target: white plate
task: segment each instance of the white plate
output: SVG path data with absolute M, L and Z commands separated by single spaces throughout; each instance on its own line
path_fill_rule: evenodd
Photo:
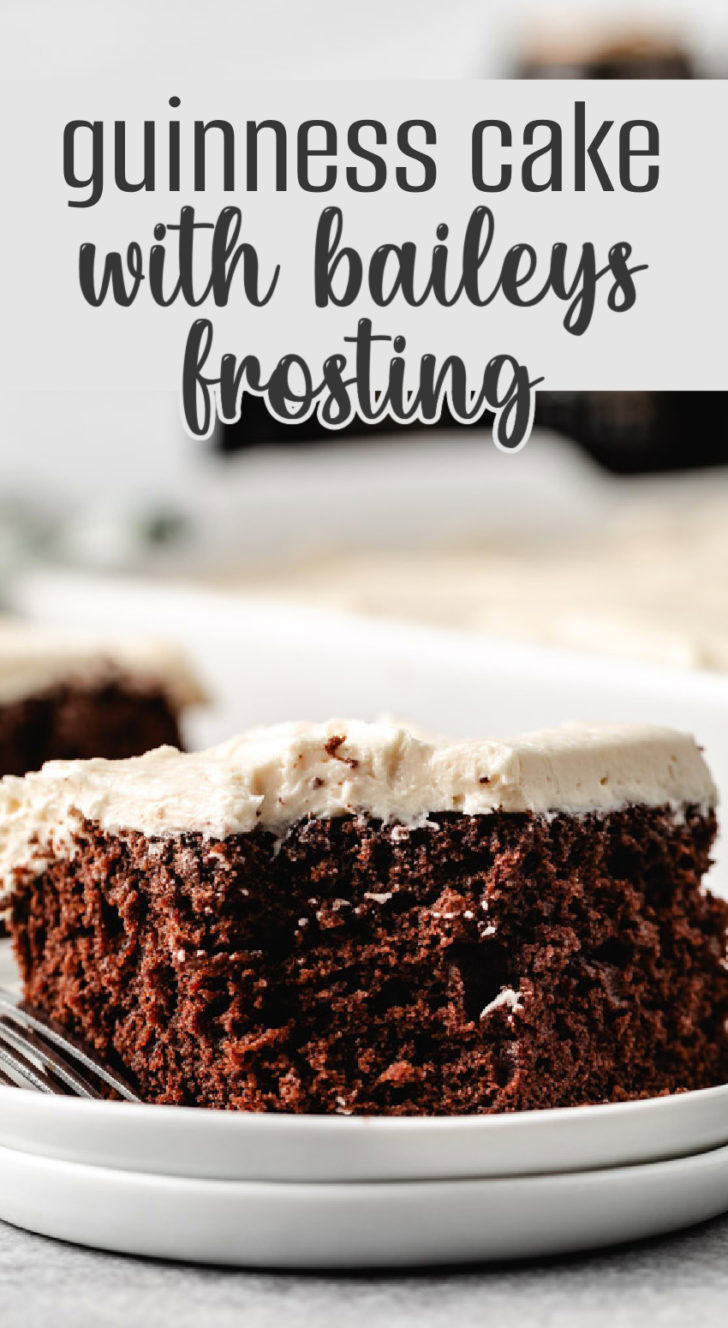
M 693 1157 L 635 1167 L 549 1176 L 477 1180 L 316 1185 L 194 1180 L 87 1167 L 0 1148 L 0 1218 L 44 1235 L 129 1254 L 203 1262 L 289 1268 L 389 1266 L 465 1262 L 557 1254 L 661 1234 L 713 1217 L 728 1208 L 728 1147 Z
M 314 1182 L 436 1180 L 542 1174 L 620 1166 L 688 1155 L 728 1143 L 728 1085 L 697 1092 L 637 1102 L 486 1117 L 417 1118 L 262 1115 L 156 1105 L 146 1106 L 57 1098 L 11 1088 L 0 1088 L 0 1145 L 84 1164 L 170 1175 L 230 1181 Z

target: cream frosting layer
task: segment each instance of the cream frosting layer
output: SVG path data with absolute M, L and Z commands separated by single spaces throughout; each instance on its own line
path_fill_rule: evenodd
M 64 683 L 90 685 L 120 673 L 131 677 L 139 683 L 161 687 L 176 707 L 201 703 L 205 698 L 201 685 L 184 654 L 168 642 L 151 638 L 111 638 L 59 628 L 52 629 L 8 619 L 0 621 L 0 705 L 6 705 Z
M 630 803 L 668 805 L 677 810 L 687 804 L 715 805 L 717 792 L 699 747 L 691 736 L 670 729 L 647 726 L 570 726 L 524 735 L 513 740 L 452 742 L 424 739 L 396 723 L 334 720 L 322 724 L 296 723 L 252 730 L 209 750 L 187 754 L 166 746 L 130 760 L 55 761 L 22 778 L 7 775 L 0 783 L 0 873 L 7 883 L 14 869 L 74 852 L 74 836 L 81 818 L 87 818 L 108 831 L 137 830 L 150 837 L 193 831 L 217 840 L 261 825 L 277 834 L 305 815 L 329 817 L 360 813 L 415 826 L 445 810 L 482 815 L 498 810 L 544 814 L 606 812 Z

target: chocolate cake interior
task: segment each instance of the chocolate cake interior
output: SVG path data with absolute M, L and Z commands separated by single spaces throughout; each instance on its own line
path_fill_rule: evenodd
M 417 1114 L 484 1113 L 618 1100 L 708 1086 L 728 1078 L 728 978 L 723 960 L 728 906 L 699 889 L 716 827 L 712 811 L 634 805 L 601 814 L 543 816 L 527 812 L 440 813 L 432 823 L 414 827 L 360 815 L 301 818 L 278 837 L 262 827 L 216 840 L 195 832 L 151 837 L 137 831 L 109 832 L 86 820 L 77 831 L 74 852 L 20 878 L 12 902 L 12 929 L 26 996 L 134 1076 L 143 1096 L 151 1101 L 266 1111 Z

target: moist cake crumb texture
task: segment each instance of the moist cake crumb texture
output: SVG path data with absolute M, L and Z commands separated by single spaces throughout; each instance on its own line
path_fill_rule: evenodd
M 541 818 L 500 813 L 474 819 L 447 813 L 434 825 L 396 835 L 380 822 L 347 818 L 302 821 L 290 829 L 274 854 L 272 836 L 262 830 L 212 843 L 192 834 L 150 842 L 137 832 L 111 837 L 86 824 L 74 860 L 58 860 L 13 901 L 13 929 L 27 997 L 132 1073 L 147 1100 L 269 1111 L 439 1114 L 502 1111 L 613 1100 L 706 1086 L 728 1077 L 727 974 L 721 963 L 728 906 L 699 892 L 714 823 L 691 811 L 677 824 L 671 814 L 635 808 L 605 816 Z

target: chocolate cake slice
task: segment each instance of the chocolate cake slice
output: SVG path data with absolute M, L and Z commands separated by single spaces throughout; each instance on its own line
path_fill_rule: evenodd
M 20 774 L 37 769 L 47 760 L 91 757 L 126 758 L 165 744 L 181 745 L 180 718 L 183 709 L 204 699 L 198 682 L 182 654 L 164 642 L 129 639 L 111 641 L 92 635 L 51 630 L 13 621 L 0 622 L 0 774 Z
M 726 905 L 701 888 L 715 832 L 715 787 L 692 737 L 660 728 L 569 727 L 502 742 L 430 743 L 395 725 L 336 721 L 258 729 L 209 751 L 186 755 L 166 747 L 129 761 L 53 762 L 36 774 L 0 782 L 0 864 L 26 997 L 126 1071 L 149 1101 L 260 1111 L 417 1114 L 488 1113 L 619 1100 L 705 1087 L 728 1079 Z

